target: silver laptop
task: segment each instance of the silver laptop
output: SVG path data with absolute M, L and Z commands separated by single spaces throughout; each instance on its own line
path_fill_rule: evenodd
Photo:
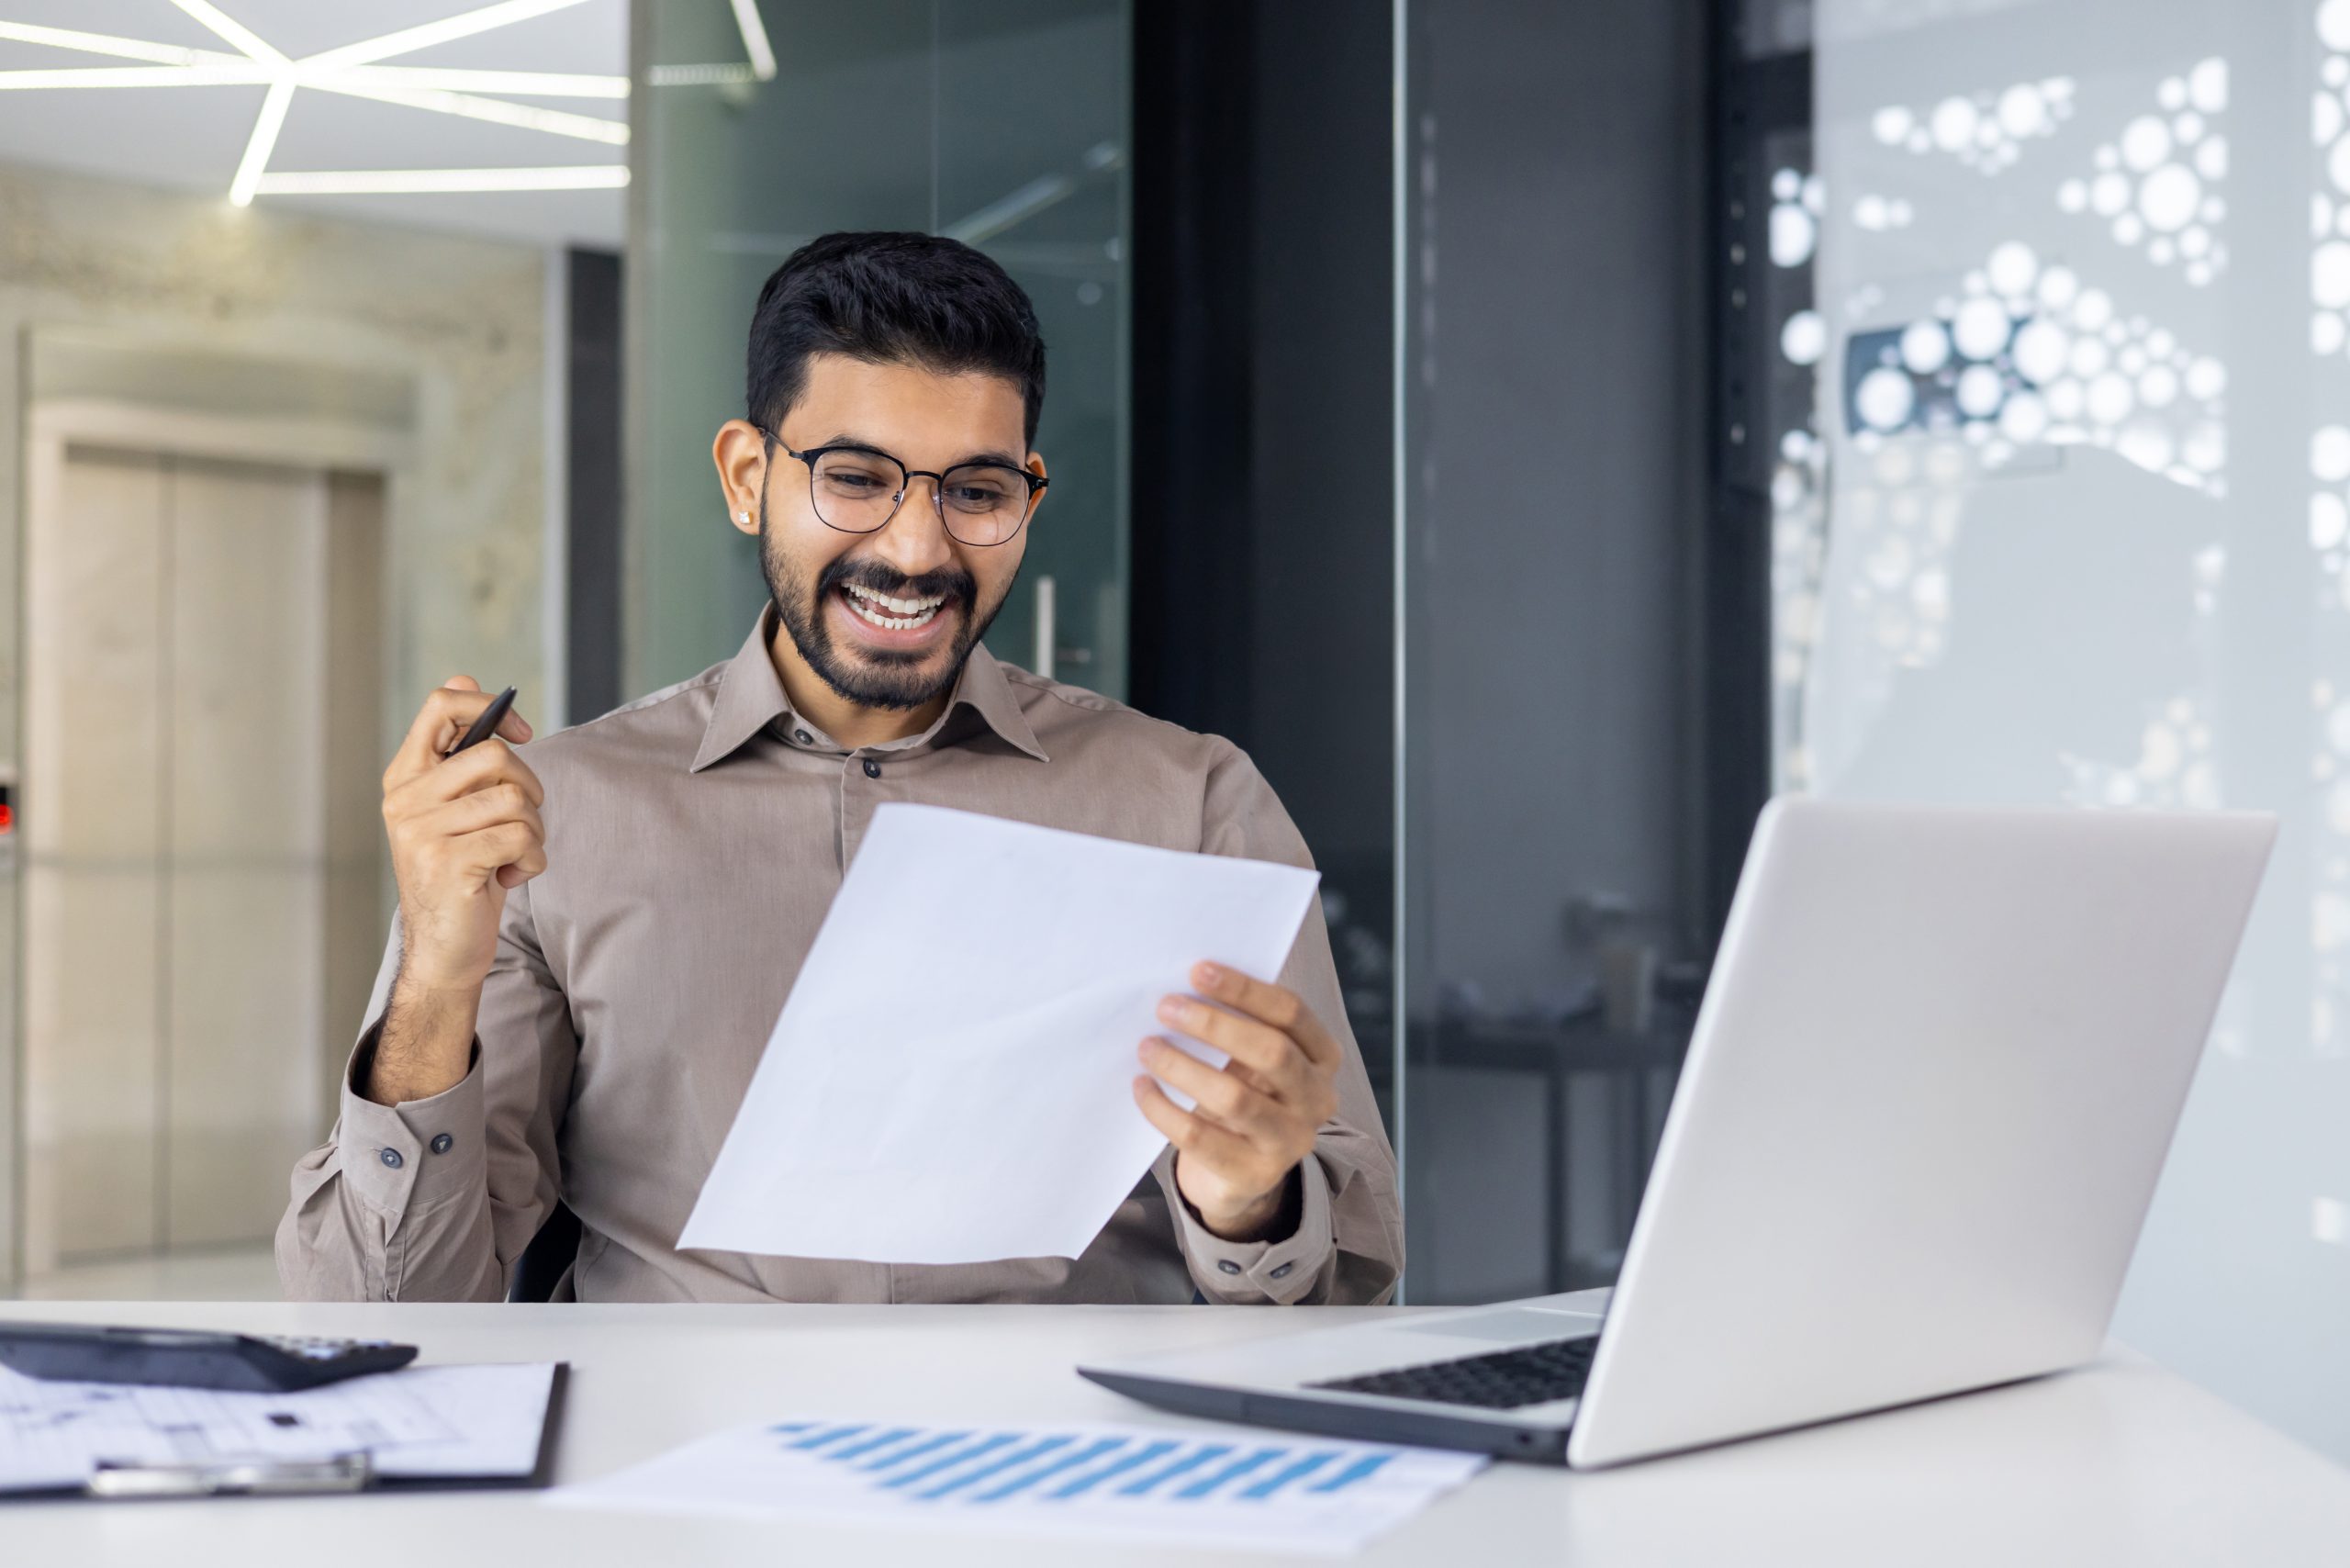
M 1360 1438 L 1481 1450 L 1506 1457 L 1603 1466 L 2010 1382 L 2077 1365 L 2098 1352 L 2277 831 L 2269 814 L 1930 808 L 1788 800 L 1773 802 L 1757 828 L 1617 1287 L 1433 1315 L 1370 1315 L 1351 1325 L 1078 1370 L 1106 1387 L 1185 1413 Z

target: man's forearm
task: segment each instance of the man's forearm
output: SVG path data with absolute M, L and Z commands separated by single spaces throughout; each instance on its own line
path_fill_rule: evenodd
M 477 986 L 459 991 L 436 991 L 410 984 L 404 971 L 395 981 L 373 1061 L 361 1092 L 376 1103 L 389 1105 L 427 1099 L 443 1092 L 462 1081 L 469 1070 L 482 990 Z

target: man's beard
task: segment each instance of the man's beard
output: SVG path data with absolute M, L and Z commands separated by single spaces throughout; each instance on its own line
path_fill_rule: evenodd
M 778 614 L 803 660 L 836 695 L 863 708 L 899 711 L 917 709 L 952 690 L 971 652 L 1001 609 L 1010 588 L 982 613 L 977 600 L 977 583 L 968 572 L 951 567 L 912 577 L 878 563 L 835 556 L 811 583 L 789 573 L 770 540 L 763 485 L 759 542 L 762 570 Z M 938 673 L 926 675 L 922 666 L 937 656 L 934 649 L 908 652 L 859 649 L 854 661 L 845 656 L 833 637 L 824 610 L 831 599 L 847 584 L 901 599 L 945 595 L 937 614 L 960 611 L 963 622 Z

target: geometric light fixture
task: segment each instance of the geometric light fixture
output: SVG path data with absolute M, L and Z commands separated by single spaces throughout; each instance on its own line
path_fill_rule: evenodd
M 760 81 L 771 80 L 777 74 L 777 64 L 770 43 L 758 13 L 756 0 L 731 0 L 733 9 L 745 49 L 754 77 Z
M 466 168 L 314 172 L 282 172 L 262 175 L 256 190 L 262 195 L 356 195 L 542 191 L 618 188 L 629 184 L 626 165 L 557 165 L 540 168 Z
M 609 188 L 628 183 L 625 163 L 521 168 L 267 172 L 292 96 L 306 88 L 617 146 L 630 140 L 627 123 L 487 95 L 502 93 L 545 97 L 626 99 L 630 83 L 622 76 L 386 64 L 401 56 L 567 8 L 585 0 L 508 0 L 294 60 L 206 0 L 173 0 L 181 9 L 234 48 L 233 53 L 20 23 L 0 22 L 0 38 L 146 63 L 130 66 L 0 71 L 0 91 L 260 84 L 268 90 L 229 189 L 229 201 L 241 207 L 259 195 L 507 191 Z M 767 81 L 777 73 L 773 53 L 754 0 L 731 0 L 750 62 L 744 76 Z

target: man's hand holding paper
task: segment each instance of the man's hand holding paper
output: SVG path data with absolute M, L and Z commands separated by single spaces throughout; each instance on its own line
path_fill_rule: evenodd
M 781 1014 L 744 1103 L 678 1243 L 679 1247 L 920 1265 L 1080 1254 L 1169 1141 L 1176 1144 L 1178 1185 L 1204 1225 L 1225 1238 L 1276 1234 L 1295 1169 L 1333 1105 L 1337 1049 L 1324 1027 L 1288 991 L 1248 977 L 1279 972 L 1316 887 L 1315 874 L 1289 866 L 1164 850 L 931 807 L 879 807 Z M 907 897 L 907 889 L 968 889 L 988 902 L 984 922 L 959 898 Z M 1145 1037 L 1146 1064 L 1163 1084 L 1134 1079 L 1136 1043 Z M 1199 1010 L 1171 1023 L 1159 1008 L 1168 1002 Z M 1193 973 L 1203 953 L 1217 978 Z
M 1295 1226 L 1294 1177 L 1300 1162 L 1313 1151 L 1318 1130 L 1335 1113 L 1340 1047 L 1308 1006 L 1285 988 L 1203 961 L 1191 974 L 1199 997 L 1169 995 L 1158 1004 L 1163 1023 L 1229 1058 L 1220 1069 L 1202 1061 L 1162 1036 L 1145 1040 L 1139 1056 L 1146 1068 L 1189 1098 L 1190 1107 L 1179 1104 L 1149 1076 L 1135 1080 L 1135 1099 L 1144 1114 L 1178 1150 L 1176 1171 L 1181 1195 L 1210 1230 L 1228 1240 L 1257 1240 L 1285 1234 Z

